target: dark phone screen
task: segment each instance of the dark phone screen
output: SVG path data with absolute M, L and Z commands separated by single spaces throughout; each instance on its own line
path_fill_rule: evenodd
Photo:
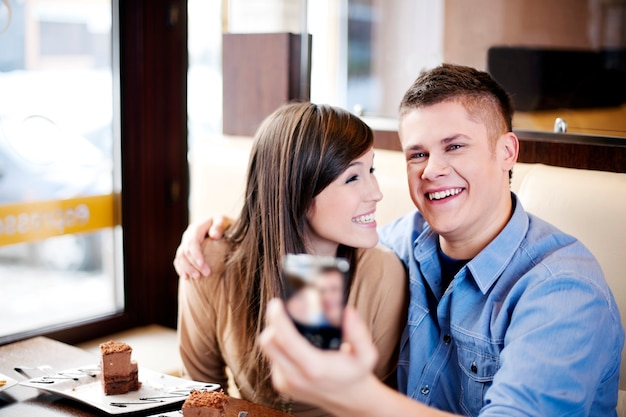
M 288 254 L 283 261 L 283 268 L 285 279 L 284 299 L 287 310 L 300 333 L 318 348 L 327 349 L 338 349 L 341 343 L 341 325 L 346 299 L 349 264 L 346 259 L 302 254 Z

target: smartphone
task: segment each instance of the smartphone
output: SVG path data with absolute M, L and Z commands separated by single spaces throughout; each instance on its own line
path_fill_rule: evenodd
M 322 349 L 338 349 L 341 343 L 341 326 L 344 308 L 347 300 L 348 275 L 350 267 L 349 262 L 343 258 L 327 256 L 317 256 L 306 254 L 287 254 L 283 260 L 282 265 L 285 281 L 283 296 L 287 311 L 299 332 L 315 346 Z

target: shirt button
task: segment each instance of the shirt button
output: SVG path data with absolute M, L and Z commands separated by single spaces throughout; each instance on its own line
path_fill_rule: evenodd
M 477 367 L 475 363 L 472 363 L 470 368 L 473 373 L 477 373 Z
M 430 389 L 428 385 L 425 386 L 421 388 L 421 393 L 424 395 L 428 395 L 430 391 Z
M 449 344 L 451 341 L 451 336 L 448 334 L 447 334 L 443 336 L 443 340 L 445 344 Z

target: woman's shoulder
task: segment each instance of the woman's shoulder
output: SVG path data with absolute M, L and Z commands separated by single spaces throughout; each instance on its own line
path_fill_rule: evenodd
M 359 251 L 357 263 L 357 270 L 359 275 L 363 274 L 370 275 L 381 275 L 398 277 L 398 279 L 404 281 L 406 277 L 406 271 L 403 264 L 394 252 L 388 248 L 379 244 L 373 248 L 361 249 Z
M 378 246 L 373 248 L 360 251 L 356 272 L 353 278 L 347 303 L 356 307 L 360 314 L 368 324 L 379 342 L 379 350 L 389 353 L 395 347 L 397 340 L 406 321 L 405 316 L 408 300 L 408 281 L 405 268 L 393 251 L 383 247 Z M 393 333 L 392 341 L 384 342 L 380 338 L 386 339 Z M 384 344 L 391 343 L 383 348 L 380 343 Z M 378 375 L 388 375 L 384 371 Z
M 359 268 L 363 265 L 383 265 L 386 267 L 402 267 L 402 263 L 394 251 L 380 244 L 379 244 L 374 247 L 365 249 L 359 249 L 358 262 Z

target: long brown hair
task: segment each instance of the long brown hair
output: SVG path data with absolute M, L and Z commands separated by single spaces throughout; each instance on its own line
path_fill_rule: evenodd
M 349 164 L 373 147 L 373 134 L 369 127 L 357 117 L 340 108 L 306 102 L 284 105 L 265 119 L 256 133 L 249 162 L 244 203 L 240 216 L 226 234 L 233 246 L 226 262 L 224 277 L 235 315 L 243 325 L 241 337 L 245 340 L 244 367 L 255 380 L 255 395 L 270 398 L 277 396 L 269 380 L 269 367 L 256 345 L 256 337 L 263 327 L 267 301 L 282 294 L 283 284 L 280 268 L 282 257 L 288 253 L 307 253 L 307 213 L 317 195 L 347 169 Z M 337 255 L 348 259 L 355 271 L 356 249 L 340 245 Z

